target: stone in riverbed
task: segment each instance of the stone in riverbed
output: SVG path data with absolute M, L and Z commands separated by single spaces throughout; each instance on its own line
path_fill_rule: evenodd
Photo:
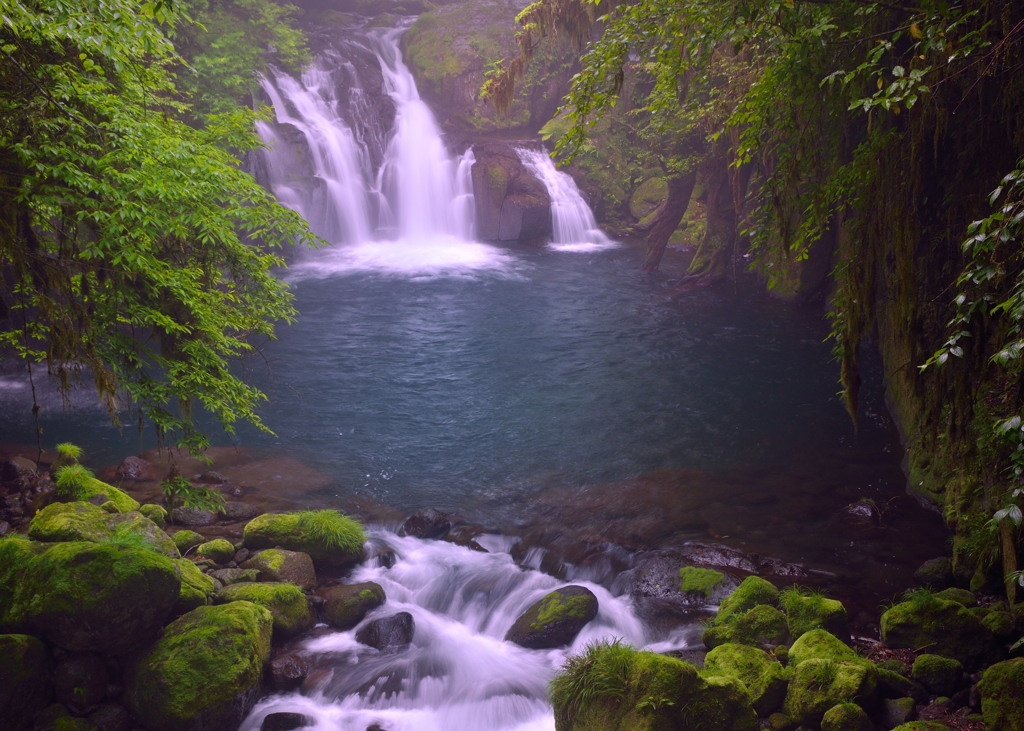
M 880 623 L 883 642 L 893 647 L 928 648 L 931 653 L 958 659 L 968 671 L 974 669 L 997 656 L 998 650 L 993 633 L 975 614 L 958 602 L 923 593 L 914 595 L 910 600 L 895 605 L 882 614 Z
M 369 612 L 382 605 L 386 599 L 384 589 L 376 582 L 363 582 L 358 584 L 331 586 L 319 592 L 324 601 L 321 611 L 323 621 L 335 628 L 341 630 L 351 629 L 361 622 Z
M 206 538 L 194 531 L 187 529 L 182 529 L 173 534 L 172 538 L 181 555 L 185 556 L 187 552 L 206 542 Z
M 368 645 L 384 652 L 397 652 L 410 644 L 415 634 L 415 620 L 409 612 L 399 612 L 399 613 L 371 621 L 356 633 L 356 641 Z
M 313 626 L 314 620 L 307 598 L 300 588 L 292 584 L 264 582 L 244 582 L 226 586 L 218 591 L 213 598 L 219 604 L 242 600 L 249 601 L 267 608 L 272 613 L 275 636 L 289 637 L 307 630 Z
M 106 542 L 126 543 L 130 541 L 147 546 L 169 557 L 178 558 L 180 554 L 173 540 L 155 523 L 138 512 L 110 513 L 101 508 L 86 502 L 52 503 L 41 510 L 32 518 L 27 535 L 34 540 L 46 542 L 90 541 L 95 543 Z
M 235 552 L 235 548 L 228 540 L 221 538 L 203 543 L 196 547 L 196 554 L 201 557 L 208 558 L 214 561 L 218 564 L 225 564 L 229 562 L 233 559 Z
M 982 715 L 988 729 L 998 729 L 1002 731 L 1024 731 L 1024 696 L 1020 693 L 1024 685 L 1024 658 L 1015 658 L 991 666 L 985 670 L 978 685 L 981 696 Z
M 280 514 L 264 514 L 248 522 L 243 531 L 245 547 L 254 550 L 277 547 L 307 553 L 317 566 L 333 568 L 348 568 L 362 560 L 365 535 L 362 526 L 356 521 L 334 510 L 317 510 Z
M 399 536 L 411 536 L 423 539 L 439 539 L 445 537 L 452 525 L 450 518 L 445 514 L 433 508 L 427 508 L 415 512 L 405 520 L 399 530 Z
M 145 728 L 155 731 L 211 731 L 238 727 L 259 695 L 263 666 L 270 654 L 273 619 L 271 613 L 263 607 L 246 601 L 238 601 L 223 605 L 200 607 L 184 615 L 165 627 L 157 641 L 126 670 L 124 700 L 133 714 Z
M 36 637 L 22 634 L 0 634 L 0 731 L 18 731 L 32 727 L 32 717 L 48 705 L 52 694 L 51 662 L 45 644 Z
M 597 616 L 599 602 L 593 592 L 582 586 L 570 585 L 551 592 L 530 606 L 515 622 L 505 636 L 505 640 L 530 649 L 547 649 L 569 645 L 585 625 Z
M 75 651 L 94 651 L 117 655 L 130 652 L 143 646 L 157 633 L 179 597 L 180 585 L 178 570 L 171 559 L 148 549 L 83 542 L 70 542 L 51 545 L 36 556 L 30 547 L 14 545 L 13 549 L 4 544 L 27 542 L 7 540 L 0 542 L 0 566 L 6 559 L 14 559 L 13 570 L 0 573 L 0 595 L 8 594 L 9 600 L 1 604 L 0 628 L 27 631 L 65 649 Z
M 254 569 L 258 571 L 260 581 L 281 581 L 294 584 L 304 589 L 314 588 L 317 584 L 317 579 L 313 562 L 309 555 L 302 552 L 290 551 L 283 549 L 267 549 L 258 552 L 250 557 L 241 564 L 240 569 Z

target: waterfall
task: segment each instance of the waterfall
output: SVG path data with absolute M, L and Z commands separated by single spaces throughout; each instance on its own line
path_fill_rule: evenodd
M 545 186 L 551 199 L 553 231 L 552 248 L 565 251 L 588 251 L 609 248 L 619 245 L 609 239 L 598 227 L 592 211 L 584 199 L 572 177 L 556 168 L 546 151 L 521 148 L 517 151 L 523 163 Z
M 262 88 L 273 106 L 276 121 L 259 123 L 259 132 L 269 148 L 264 155 L 269 186 L 280 201 L 300 213 L 332 248 L 309 255 L 291 266 L 291 279 L 363 272 L 411 277 L 459 276 L 482 270 L 506 272 L 513 260 L 507 252 L 473 241 L 473 193 L 470 170 L 474 161 L 471 150 L 457 157 L 449 154 L 434 116 L 421 97 L 399 50 L 400 29 L 355 31 L 338 50 L 326 50 L 298 80 L 277 70 L 262 78 Z M 379 122 L 381 98 L 373 99 L 373 89 L 381 87 L 394 109 L 394 124 L 384 133 Z M 348 57 L 358 57 L 356 65 Z
M 547 684 L 570 653 L 581 653 L 589 643 L 616 638 L 633 645 L 666 652 L 699 641 L 684 630 L 657 636 L 637 619 L 627 597 L 617 597 L 598 584 L 577 580 L 597 595 L 600 611 L 569 647 L 552 650 L 531 650 L 503 641 L 506 632 L 526 607 L 565 583 L 535 570 L 523 570 L 511 560 L 499 536 L 480 536 L 478 540 L 493 551 L 483 553 L 443 541 L 404 537 L 379 529 L 371 532 L 370 541 L 393 551 L 396 558 L 393 567 L 363 565 L 346 582 L 376 581 L 384 590 L 388 600 L 363 622 L 405 611 L 413 615 L 415 631 L 411 646 L 398 652 L 381 652 L 355 641 L 356 630 L 323 634 L 303 642 L 299 651 L 313 666 L 301 693 L 274 695 L 257 704 L 239 731 L 259 731 L 265 718 L 272 713 L 296 713 L 306 717 L 302 729 L 361 731 L 375 723 L 392 731 L 443 731 L 449 729 L 486 729 L 490 731 L 550 730 L 555 726 L 547 696 Z

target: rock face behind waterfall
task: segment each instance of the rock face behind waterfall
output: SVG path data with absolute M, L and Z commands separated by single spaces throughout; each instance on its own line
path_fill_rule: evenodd
M 551 199 L 544 184 L 526 169 L 513 147 L 505 142 L 476 144 L 472 149 L 476 159 L 472 172 L 476 211 L 477 235 L 482 241 L 503 242 L 538 243 L 550 238 L 552 232 Z

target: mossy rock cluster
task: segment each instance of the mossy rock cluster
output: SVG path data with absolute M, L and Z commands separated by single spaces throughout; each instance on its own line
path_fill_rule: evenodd
M 960 594 L 961 602 L 924 590 L 911 593 L 908 599 L 893 606 L 882 614 L 880 622 L 883 642 L 894 647 L 919 648 L 927 647 L 930 653 L 958 660 L 967 670 L 973 670 L 998 658 L 1001 648 L 993 632 L 982 619 L 984 615 L 965 606 L 961 601 L 968 601 Z M 972 594 L 969 603 L 974 603 Z
M 362 560 L 365 535 L 361 525 L 356 521 L 334 510 L 318 510 L 295 513 L 267 514 L 259 516 L 246 524 L 243 534 L 245 547 L 251 550 L 278 548 L 306 553 L 313 559 L 315 565 L 333 568 L 343 568 L 353 566 Z
M 272 638 L 290 638 L 311 628 L 315 619 L 307 595 L 300 586 L 276 580 L 293 570 L 304 577 L 308 588 L 316 587 L 311 557 L 289 550 L 263 550 L 260 568 L 235 569 L 236 546 L 222 538 L 207 539 L 193 531 L 178 531 L 173 538 L 140 510 L 117 511 L 108 501 L 102 506 L 78 501 L 52 504 L 41 510 L 27 527 L 28 534 L 0 538 L 0 731 L 145 728 L 149 731 L 191 731 L 237 727 L 262 691 L 263 668 L 269 659 Z M 311 522 L 301 514 L 288 517 L 308 532 L 302 537 L 337 565 L 360 557 L 364 535 L 358 523 L 333 511 L 316 511 Z M 195 560 L 180 557 L 184 550 Z

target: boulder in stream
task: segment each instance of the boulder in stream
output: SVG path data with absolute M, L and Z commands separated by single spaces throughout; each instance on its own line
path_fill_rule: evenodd
M 404 648 L 410 644 L 415 634 L 415 624 L 413 616 L 408 612 L 400 612 L 393 615 L 373 620 L 357 631 L 356 636 L 357 641 L 375 648 L 384 652 L 395 652 Z
M 358 584 L 330 586 L 319 593 L 324 601 L 321 611 L 322 617 L 326 623 L 339 630 L 348 630 L 360 623 L 370 611 L 382 605 L 385 601 L 385 593 L 382 587 L 374 582 L 363 582 Z
M 586 586 L 570 585 L 549 593 L 529 607 L 515 622 L 505 636 L 505 640 L 530 649 L 544 649 L 560 647 L 570 644 L 585 625 L 597 616 L 598 608 L 598 599 Z
M 315 565 L 336 568 L 350 567 L 362 560 L 365 535 L 362 526 L 356 521 L 335 510 L 313 510 L 294 513 L 270 513 L 261 515 L 247 523 L 243 531 L 245 547 L 254 550 L 277 547 L 307 553 L 312 559 Z
M 452 525 L 449 516 L 433 508 L 426 508 L 417 511 L 408 517 L 403 523 L 399 530 L 399 536 L 411 536 L 424 539 L 439 539 L 445 537 Z
M 476 159 L 472 172 L 478 238 L 484 241 L 530 243 L 542 242 L 552 235 L 551 201 L 546 186 L 527 169 L 513 147 L 506 143 L 494 142 L 474 145 L 473 150 Z

